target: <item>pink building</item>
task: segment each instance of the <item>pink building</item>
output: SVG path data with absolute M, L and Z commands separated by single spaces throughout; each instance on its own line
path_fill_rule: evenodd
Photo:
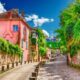
M 17 44 L 22 48 L 23 52 L 23 61 L 26 61 L 28 59 L 29 49 L 29 37 L 31 29 L 30 27 L 26 22 L 23 17 L 19 15 L 17 10 L 15 9 L 13 10 L 11 10 L 7 12 L 3 13 L 0 14 L 0 37 L 1 37 L 14 44 Z

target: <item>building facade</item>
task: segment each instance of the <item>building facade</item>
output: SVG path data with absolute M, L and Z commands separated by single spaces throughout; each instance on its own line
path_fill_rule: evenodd
M 37 41 L 38 37 L 37 32 L 36 33 L 36 28 L 33 28 L 31 31 L 31 42 L 30 43 L 31 47 L 30 45 L 31 54 L 30 54 L 32 61 L 39 61 L 39 57 L 38 52 L 39 54 L 38 49 L 38 39 Z
M 29 43 L 29 37 L 31 29 L 30 27 L 26 22 L 23 17 L 24 16 L 20 16 L 17 10 L 15 9 L 8 11 L 4 13 L 1 13 L 0 16 L 0 37 L 5 39 L 13 44 L 18 44 L 21 49 L 22 47 L 23 52 L 23 56 L 22 60 L 25 61 L 27 61 L 29 53 L 29 46 L 30 48 Z

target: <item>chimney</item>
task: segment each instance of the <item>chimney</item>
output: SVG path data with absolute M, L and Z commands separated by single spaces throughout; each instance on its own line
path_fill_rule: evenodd
M 11 10 L 15 13 L 19 13 L 19 9 L 13 9 Z

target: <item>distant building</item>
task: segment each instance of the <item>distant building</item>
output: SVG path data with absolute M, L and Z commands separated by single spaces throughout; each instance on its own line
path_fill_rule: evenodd
M 49 38 L 47 38 L 46 41 L 48 41 L 48 42 L 52 40 Z
M 29 49 L 30 45 L 29 47 L 29 37 L 31 30 L 30 26 L 27 24 L 22 15 L 21 17 L 18 12 L 18 10 L 14 9 L 3 13 L 0 13 L 0 37 L 1 37 L 14 44 L 17 44 L 22 48 L 23 52 L 23 61 L 26 61 L 28 59 Z
M 31 37 L 32 39 L 30 43 L 31 56 L 32 61 L 38 61 L 39 60 L 38 49 L 38 43 L 37 42 L 38 38 L 38 34 L 36 32 L 37 28 L 33 28 L 31 31 Z M 32 41 L 33 40 L 35 41 Z
M 53 42 L 57 41 L 56 37 L 52 37 L 54 38 L 49 38 L 45 39 L 49 42 L 52 41 Z

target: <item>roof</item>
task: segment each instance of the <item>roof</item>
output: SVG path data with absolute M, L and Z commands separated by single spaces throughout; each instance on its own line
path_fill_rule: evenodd
M 20 15 L 18 9 L 13 9 L 11 10 L 10 10 L 6 12 L 0 13 L 0 20 L 12 20 L 19 21 L 19 20 L 23 22 L 31 31 L 32 29 L 26 21 L 23 16 Z

